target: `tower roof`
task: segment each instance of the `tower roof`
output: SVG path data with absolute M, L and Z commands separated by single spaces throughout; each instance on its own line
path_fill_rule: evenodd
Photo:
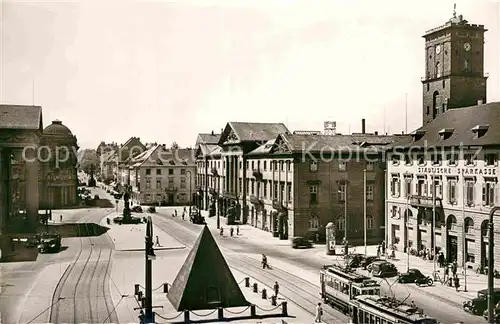
M 63 135 L 72 136 L 72 133 L 70 129 L 66 126 L 59 120 L 55 120 L 43 130 L 43 133 L 47 135 Z
M 191 310 L 196 310 L 246 306 L 251 305 L 244 296 L 241 290 L 207 226 L 205 225 L 172 285 L 168 293 L 167 297 L 172 304 L 178 311 Z

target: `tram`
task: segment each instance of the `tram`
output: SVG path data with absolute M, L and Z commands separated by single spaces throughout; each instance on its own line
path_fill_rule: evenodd
M 320 270 L 321 296 L 325 303 L 341 311 L 345 314 L 349 314 L 349 306 L 352 299 L 359 295 L 371 295 L 380 296 L 380 284 L 376 281 L 364 275 L 357 273 L 350 268 L 336 265 L 329 265 L 324 267 Z
M 422 309 L 420 309 L 413 305 L 406 304 L 393 298 L 370 295 L 359 295 L 350 301 L 350 316 L 352 323 L 359 324 L 370 324 L 374 323 L 387 324 L 403 323 L 406 324 L 435 324 L 439 323 L 437 320 L 424 314 Z

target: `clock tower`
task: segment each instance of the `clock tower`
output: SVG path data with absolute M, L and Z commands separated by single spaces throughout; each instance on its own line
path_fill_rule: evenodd
M 425 33 L 425 57 L 426 75 L 422 78 L 423 88 L 423 124 L 425 125 L 447 110 L 452 109 L 477 105 L 479 103 L 486 103 L 486 81 L 487 77 L 484 73 L 484 34 L 486 30 L 483 25 L 469 24 L 460 14 L 457 18 L 455 11 L 453 16 L 446 24 L 430 30 Z

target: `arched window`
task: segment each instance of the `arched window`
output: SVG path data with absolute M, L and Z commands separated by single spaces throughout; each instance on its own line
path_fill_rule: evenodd
M 464 227 L 465 233 L 471 233 L 471 230 L 472 232 L 474 226 L 474 222 L 473 222 L 472 218 L 469 217 L 465 219 L 464 223 Z
M 481 235 L 484 236 L 488 236 L 488 226 L 489 222 L 488 220 L 484 220 L 481 224 Z
M 345 224 L 345 220 L 343 216 L 339 216 L 337 220 L 337 224 L 336 225 L 338 230 L 344 230 Z
M 366 222 L 367 229 L 370 230 L 374 228 L 374 219 L 372 215 L 367 215 Z
M 318 216 L 311 216 L 309 222 L 309 229 L 312 230 L 317 230 L 319 227 L 319 220 Z
M 456 230 L 456 226 L 457 220 L 455 216 L 453 215 L 449 215 L 447 218 L 446 223 L 448 231 L 449 230 Z
M 437 98 L 439 94 L 438 91 L 435 91 L 433 94 L 433 118 L 436 118 L 438 108 L 437 107 Z
M 442 76 L 442 67 L 439 61 L 437 62 L 436 63 L 436 77 L 438 78 Z

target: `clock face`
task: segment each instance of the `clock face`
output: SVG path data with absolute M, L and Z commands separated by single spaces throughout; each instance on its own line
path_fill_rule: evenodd
M 438 54 L 441 52 L 441 46 L 439 45 L 437 45 L 435 49 L 437 55 Z
M 466 42 L 467 43 L 464 43 L 463 47 L 465 51 L 468 51 L 466 52 L 470 51 L 471 47 L 470 43 Z

